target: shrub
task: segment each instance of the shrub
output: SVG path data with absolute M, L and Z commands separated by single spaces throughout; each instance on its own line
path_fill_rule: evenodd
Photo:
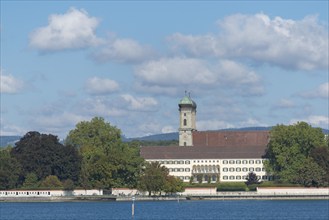
M 217 191 L 246 191 L 247 189 L 247 188 L 244 182 L 230 182 L 226 183 L 220 183 L 217 188 Z

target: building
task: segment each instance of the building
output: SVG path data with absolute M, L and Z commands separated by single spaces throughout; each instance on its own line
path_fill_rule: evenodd
M 271 178 L 266 172 L 264 166 L 264 156 L 269 139 L 269 131 L 197 131 L 196 126 L 196 110 L 197 106 L 190 96 L 185 95 L 179 103 L 180 126 L 179 129 L 179 146 L 149 146 L 141 147 L 141 155 L 146 161 L 153 162 L 157 161 L 165 166 L 169 169 L 171 175 L 179 177 L 185 182 L 201 182 L 205 183 L 222 181 L 223 182 L 227 181 L 236 182 L 245 180 L 249 172 L 254 172 L 262 180 L 268 180 Z

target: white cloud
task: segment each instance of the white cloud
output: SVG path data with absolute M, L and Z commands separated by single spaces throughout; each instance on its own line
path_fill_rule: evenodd
M 97 18 L 89 16 L 87 12 L 83 9 L 79 10 L 74 8 L 70 8 L 65 14 L 53 14 L 49 16 L 48 21 L 48 26 L 38 28 L 30 34 L 30 46 L 44 52 L 51 51 L 56 51 L 70 49 L 78 49 L 96 45 L 102 41 L 96 37 L 95 32 L 96 28 L 98 25 L 99 21 Z
M 153 85 L 167 86 L 174 85 L 187 85 L 192 83 L 207 84 L 213 84 L 213 82 L 217 80 L 216 75 L 209 70 L 206 63 L 201 60 L 188 58 L 182 58 L 177 57 L 173 58 L 164 58 L 157 60 L 151 61 L 143 64 L 136 68 L 135 76 L 141 79 L 145 83 Z
M 103 45 L 101 50 L 94 53 L 93 58 L 94 56 L 94 59 L 101 62 L 112 61 L 120 62 L 125 63 L 131 63 L 140 62 L 144 60 L 155 56 L 155 53 L 150 46 L 141 45 L 136 41 L 132 39 L 121 39 L 115 38 L 117 39 L 110 40 L 104 45 Z
M 293 119 L 288 123 L 291 124 L 295 124 L 295 123 L 303 121 L 308 123 L 315 127 L 319 127 L 329 129 L 329 118 L 328 116 L 316 115 L 311 115 L 305 118 L 297 119 Z
M 321 98 L 328 99 L 329 97 L 329 82 L 327 82 L 320 85 L 315 89 L 311 91 L 305 92 L 303 92 L 299 95 L 306 98 Z
M 1 94 L 14 94 L 19 92 L 23 89 L 24 85 L 23 81 L 20 80 L 11 75 L 4 74 L 2 70 L 1 69 L 0 76 L 0 90 Z
M 65 111 L 61 113 L 57 114 L 47 115 L 38 115 L 38 117 L 34 117 L 30 119 L 30 125 L 34 127 L 35 128 L 33 129 L 38 128 L 39 131 L 43 133 L 50 133 L 58 135 L 62 138 L 66 137 L 68 131 L 72 129 L 74 129 L 75 126 L 78 122 L 90 120 L 90 117 L 83 116 L 78 114 Z
M 177 132 L 177 128 L 173 128 L 172 126 L 164 126 L 161 130 L 162 133 L 168 133 Z
M 135 111 L 153 111 L 157 109 L 158 103 L 154 98 L 148 97 L 133 97 L 132 95 L 126 94 L 122 94 L 121 97 L 123 102 L 122 105 L 126 106 L 127 109 Z
M 148 62 L 138 66 L 135 71 L 136 81 L 136 88 L 145 91 L 172 95 L 183 89 L 187 89 L 195 91 L 198 90 L 200 91 L 217 87 L 220 85 L 220 87 L 231 90 L 235 90 L 239 93 L 245 95 L 258 95 L 262 94 L 264 89 L 261 83 L 261 79 L 257 74 L 241 64 L 234 62 L 235 61 L 223 60 L 219 61 L 215 64 L 208 63 L 200 59 L 176 57 L 172 58 L 164 58 Z
M 237 14 L 226 17 L 218 22 L 220 30 L 219 35 L 211 34 L 195 36 L 191 35 L 185 35 L 178 33 L 172 35 L 168 39 L 171 44 L 174 51 L 183 53 L 198 57 L 210 56 L 232 58 L 247 58 L 257 62 L 274 64 L 285 68 L 292 69 L 310 70 L 317 69 L 328 69 L 328 32 L 327 27 L 321 24 L 315 16 L 310 16 L 298 21 L 286 19 L 279 17 L 272 19 L 269 16 L 262 14 L 249 15 Z
M 90 78 L 89 78 L 85 84 L 85 88 L 89 94 L 94 95 L 105 95 L 119 90 L 119 85 L 116 81 L 109 79 L 105 78 L 94 77 Z

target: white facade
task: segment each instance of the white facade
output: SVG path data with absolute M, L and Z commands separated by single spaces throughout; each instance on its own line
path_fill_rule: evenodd
M 180 160 L 178 159 L 156 160 L 146 160 L 149 162 L 158 162 L 169 169 L 170 175 L 175 176 L 181 179 L 185 182 L 193 182 L 212 183 L 220 181 L 223 182 L 245 182 L 247 177 L 248 173 L 253 172 L 257 175 L 258 179 L 264 181 L 270 178 L 267 174 L 264 167 L 264 159 L 255 158 L 249 159 L 218 159 L 184 159 Z M 193 177 L 193 180 L 190 179 Z

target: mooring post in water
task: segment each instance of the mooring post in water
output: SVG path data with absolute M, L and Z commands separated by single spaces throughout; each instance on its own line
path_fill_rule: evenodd
M 132 206 L 132 219 L 134 219 L 134 205 L 135 197 L 132 197 L 132 203 L 133 201 Z

